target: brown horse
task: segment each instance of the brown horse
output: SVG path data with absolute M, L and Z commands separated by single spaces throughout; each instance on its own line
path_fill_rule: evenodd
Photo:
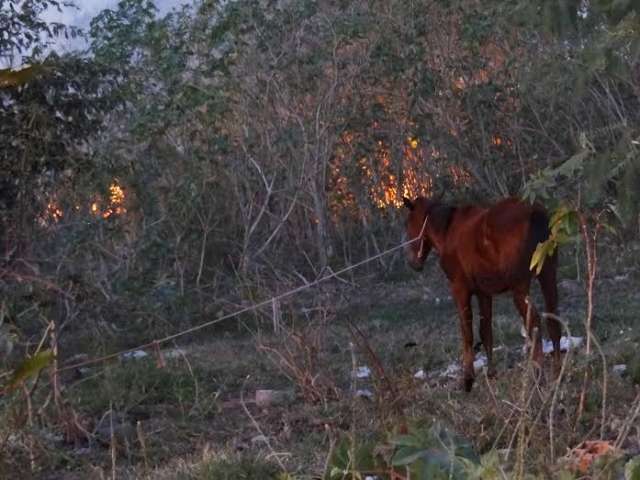
M 541 206 L 528 204 L 513 198 L 505 199 L 488 208 L 474 206 L 452 207 L 433 200 L 420 197 L 413 201 L 405 198 L 404 203 L 409 211 L 406 227 L 408 239 L 419 239 L 407 246 L 406 252 L 409 265 L 416 270 L 421 271 L 432 247 L 440 257 L 440 264 L 449 281 L 459 315 L 463 346 L 463 381 L 465 391 L 471 391 L 474 378 L 474 359 L 471 296 L 477 295 L 480 309 L 480 337 L 486 351 L 489 376 L 496 376 L 492 355 L 493 341 L 491 320 L 492 314 L 492 297 L 497 294 L 510 291 L 516 306 L 525 323 L 529 337 L 533 344 L 533 359 L 538 367 L 542 367 L 542 344 L 539 332 L 540 321 L 533 305 L 528 302 L 531 279 L 535 275 L 529 268 L 531 257 L 538 243 L 547 239 L 549 234 L 547 214 Z M 547 312 L 555 314 L 557 307 L 556 254 L 547 258 L 538 278 L 544 298 Z M 554 347 L 554 366 L 557 373 L 560 366 L 560 347 L 561 327 L 556 319 L 549 315 L 546 326 Z

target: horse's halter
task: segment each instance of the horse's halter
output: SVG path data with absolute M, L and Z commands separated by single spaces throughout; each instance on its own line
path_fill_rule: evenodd
M 419 251 L 417 257 L 421 261 L 425 255 L 424 254 L 424 246 L 425 238 L 424 233 L 425 233 L 428 220 L 428 214 L 429 213 L 425 214 L 425 218 L 423 224 L 420 234 L 420 244 Z

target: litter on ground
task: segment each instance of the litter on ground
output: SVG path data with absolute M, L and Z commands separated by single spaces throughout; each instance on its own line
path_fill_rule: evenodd
M 593 441 L 585 441 L 573 449 L 565 456 L 565 460 L 571 470 L 584 474 L 588 472 L 595 460 L 605 455 L 614 455 L 616 450 L 613 444 L 610 441 L 597 440 Z
M 149 354 L 144 351 L 140 350 L 134 350 L 136 351 L 127 352 L 122 354 L 121 357 L 124 360 L 139 359 L 147 357 L 148 355 Z
M 613 373 L 620 375 L 622 375 L 626 372 L 627 368 L 627 365 L 625 364 L 616 364 L 618 365 L 614 365 L 612 368 Z
M 565 352 L 571 349 L 576 349 L 581 347 L 584 341 L 583 337 L 576 337 L 572 336 L 570 337 L 562 336 L 560 342 L 560 351 Z M 554 350 L 552 342 L 547 339 L 543 339 L 543 351 L 545 354 L 552 353 Z
M 477 372 L 483 368 L 487 365 L 487 358 L 485 354 L 481 354 L 476 356 L 476 358 L 473 363 L 474 369 Z
M 366 389 L 358 389 L 357 391 L 356 389 L 355 396 L 358 397 L 371 399 L 373 398 L 373 394 L 370 390 Z
M 447 366 L 447 368 L 439 375 L 442 377 L 456 378 L 458 375 L 461 369 L 460 365 L 457 363 L 452 363 Z

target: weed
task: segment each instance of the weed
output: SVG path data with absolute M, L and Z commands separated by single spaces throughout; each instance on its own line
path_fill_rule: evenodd
M 280 472 L 277 466 L 273 464 L 257 458 L 249 458 L 241 456 L 236 458 L 228 458 L 214 459 L 204 462 L 197 467 L 193 480 L 239 480 L 244 479 L 249 480 L 270 479 L 277 480 Z
M 214 453 L 205 448 L 201 458 L 192 462 L 181 460 L 154 472 L 144 478 L 156 480 L 283 480 L 288 478 L 275 464 L 261 457 L 252 457 L 240 454 Z
M 183 414 L 188 413 L 198 399 L 198 393 L 212 393 L 214 385 L 207 377 L 207 372 L 199 367 L 192 372 L 171 362 L 167 368 L 158 368 L 152 360 L 142 359 L 107 367 L 102 375 L 96 375 L 78 383 L 70 389 L 70 395 L 76 404 L 95 414 L 100 414 L 109 409 L 110 402 L 117 411 L 126 411 L 135 406 L 166 404 L 176 405 Z M 206 386 L 205 392 L 198 392 L 198 385 Z

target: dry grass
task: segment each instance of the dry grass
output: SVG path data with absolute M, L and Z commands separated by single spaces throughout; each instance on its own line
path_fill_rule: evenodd
M 354 449 L 371 444 L 379 458 L 390 460 L 390 439 L 399 433 L 418 430 L 436 422 L 470 440 L 479 455 L 497 452 L 501 469 L 519 479 L 530 473 L 554 478 L 567 466 L 564 455 L 585 440 L 610 440 L 624 456 L 640 453 L 638 418 L 633 418 L 638 393 L 633 384 L 636 358 L 627 353 L 640 339 L 636 330 L 631 329 L 640 301 L 632 281 L 604 279 L 598 293 L 607 292 L 595 312 L 597 323 L 594 333 L 608 365 L 605 370 L 600 355 L 587 359 L 581 351 L 567 357 L 561 383 L 553 383 L 548 370 L 545 383 L 538 386 L 521 351 L 520 323 L 508 298 L 496 302 L 494 322 L 498 379 L 490 380 L 480 373 L 472 394 L 461 393 L 457 379 L 438 374 L 458 358 L 459 346 L 456 314 L 439 272 L 429 272 L 428 290 L 422 278 L 376 286 L 367 297 L 352 287 L 339 286 L 341 299 L 353 296 L 359 300 L 340 308 L 314 300 L 314 313 L 296 317 L 294 306 L 274 335 L 271 323 L 251 334 L 221 333 L 182 347 L 183 352 L 166 355 L 164 369 L 152 358 L 91 368 L 77 377 L 63 378 L 63 396 L 87 428 L 88 438 L 69 445 L 58 435 L 60 423 L 38 411 L 29 421 L 18 394 L 2 400 L 2 460 L 4 471 L 33 472 L 36 477 L 47 478 L 119 478 L 215 479 L 220 478 L 271 478 L 284 471 L 296 478 L 311 478 L 329 471 L 340 443 L 346 439 Z M 566 284 L 561 287 L 563 301 L 561 315 L 573 335 L 583 335 L 583 298 Z M 294 392 L 279 403 L 260 408 L 253 400 L 256 389 L 271 389 Z M 582 416 L 576 423 L 584 373 L 590 372 Z M 628 375 L 611 375 L 610 365 L 628 363 Z M 33 394 L 33 405 L 43 405 L 48 391 L 42 387 Z M 366 364 L 371 370 L 370 378 L 357 378 L 353 371 Z M 620 469 L 599 465 L 600 479 Z M 607 401 L 603 411 L 603 379 L 606 371 Z M 371 392 L 371 399 L 354 394 L 359 389 Z M 413 377 L 419 369 L 427 373 L 426 380 Z

